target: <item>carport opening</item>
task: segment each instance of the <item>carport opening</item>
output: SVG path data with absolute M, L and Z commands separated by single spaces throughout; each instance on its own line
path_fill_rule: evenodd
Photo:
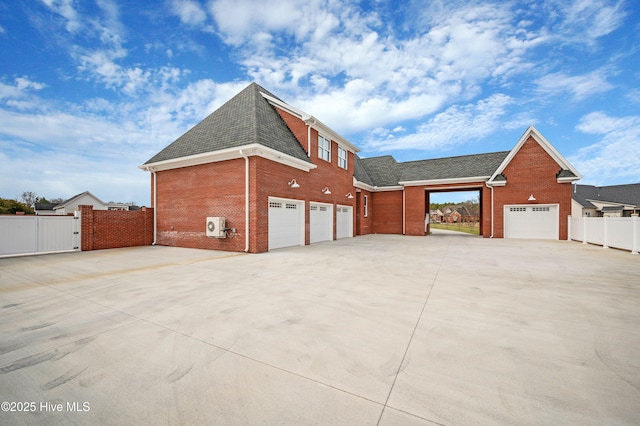
M 432 234 L 432 230 L 437 229 L 444 229 L 476 235 L 482 235 L 482 193 L 481 189 L 473 190 L 466 188 L 464 189 L 426 190 L 426 197 L 425 197 L 427 216 L 425 220 L 427 223 L 427 235 Z

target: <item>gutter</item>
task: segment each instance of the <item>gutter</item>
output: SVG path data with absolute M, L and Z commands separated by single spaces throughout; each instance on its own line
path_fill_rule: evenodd
M 242 149 L 240 149 L 238 154 L 245 159 L 245 247 L 244 251 L 245 253 L 249 252 L 249 245 L 250 241 L 249 236 L 249 195 L 249 158 L 244 154 Z

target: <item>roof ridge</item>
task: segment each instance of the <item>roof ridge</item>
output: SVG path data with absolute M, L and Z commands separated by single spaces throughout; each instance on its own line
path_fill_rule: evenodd
M 472 154 L 459 155 L 446 157 L 441 157 L 425 159 L 417 160 L 411 160 L 398 163 L 400 164 L 404 164 L 422 162 L 438 160 L 458 159 L 462 158 L 491 155 L 504 154 L 511 152 L 508 149 L 503 151 L 490 152 L 486 153 Z

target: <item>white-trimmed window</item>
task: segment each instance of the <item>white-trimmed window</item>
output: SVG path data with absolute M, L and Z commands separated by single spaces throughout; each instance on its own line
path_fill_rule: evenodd
M 363 209 L 364 211 L 364 217 L 367 217 L 368 215 L 368 196 L 366 195 L 364 195 Z
M 348 157 L 347 150 L 341 147 L 338 147 L 338 166 L 344 169 L 348 169 Z
M 318 137 L 318 157 L 327 161 L 331 162 L 331 144 L 330 140 L 320 135 Z

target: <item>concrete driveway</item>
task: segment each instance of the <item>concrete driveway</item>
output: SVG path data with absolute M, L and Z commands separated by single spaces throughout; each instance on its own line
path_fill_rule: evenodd
M 5 259 L 0 259 L 0 424 L 341 424 L 347 425 L 640 424 L 640 255 L 567 241 L 495 240 L 442 234 L 425 237 L 372 235 L 253 255 L 164 247 L 145 247 Z

